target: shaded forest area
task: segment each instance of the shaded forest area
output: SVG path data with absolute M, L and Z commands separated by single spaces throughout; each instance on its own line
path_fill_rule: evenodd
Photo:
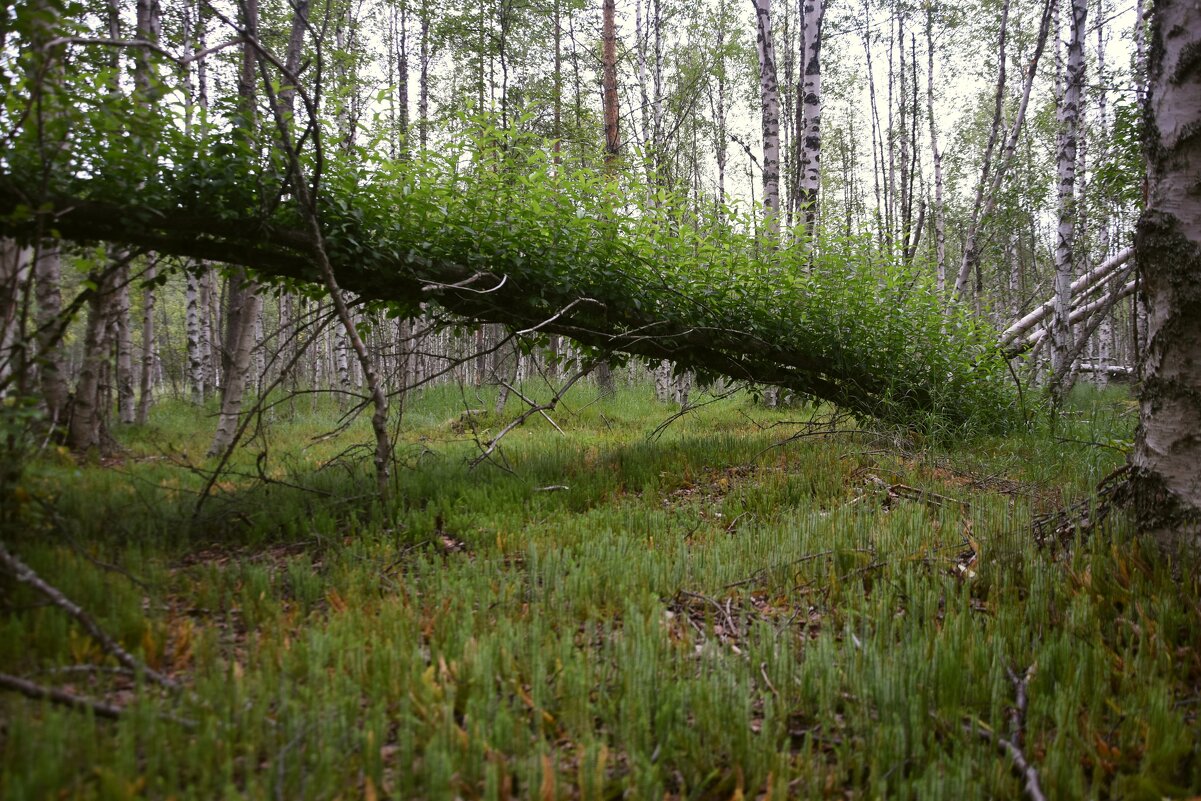
M 1169 797 L 1199 794 L 1201 445 L 1201 155 L 1191 133 L 1201 115 L 1196 10 L 1176 3 L 997 0 L 975 3 L 829 2 L 490 0 L 448 10 L 419 0 L 28 2 L 7 6 L 0 22 L 0 618 L 0 792 L 4 797 L 397 798 Z

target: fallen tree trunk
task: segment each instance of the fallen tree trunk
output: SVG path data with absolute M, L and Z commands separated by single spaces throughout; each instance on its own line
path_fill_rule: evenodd
M 846 264 L 805 273 L 787 262 L 809 256 L 782 248 L 760 258 L 750 241 L 733 246 L 677 225 L 678 236 L 663 236 L 664 221 L 647 219 L 654 209 L 626 215 L 616 189 L 583 176 L 569 176 L 542 195 L 547 205 L 530 204 L 530 186 L 461 187 L 462 176 L 426 176 L 402 187 L 354 175 L 342 179 L 343 192 L 326 189 L 320 199 L 324 239 L 339 285 L 366 301 L 387 302 L 409 315 L 429 300 L 474 321 L 504 323 L 527 334 L 568 336 L 602 354 L 617 352 L 676 363 L 701 374 L 775 385 L 839 405 L 858 414 L 911 425 L 973 425 L 995 430 L 1017 422 L 1017 407 L 992 336 L 964 317 L 951 322 L 958 335 L 946 338 L 937 294 L 879 281 L 876 269 Z M 184 197 L 171 179 L 144 188 L 138 205 L 101 181 L 73 181 L 66 192 L 28 196 L 14 176 L 0 174 L 0 234 L 26 238 L 40 222 L 70 240 L 117 242 L 162 253 L 246 266 L 263 279 L 322 284 L 312 233 L 284 210 L 268 215 L 234 214 L 200 192 Z M 481 170 L 480 181 L 513 181 Z
M 1072 298 L 1085 296 L 1091 293 L 1107 279 L 1130 261 L 1134 254 L 1133 248 L 1127 248 L 1081 276 L 1070 284 Z M 1002 347 L 1008 349 L 1016 343 L 1028 332 L 1043 323 L 1054 311 L 1055 298 L 1051 298 L 1041 304 L 1004 330 L 999 340 Z
M 1130 280 L 1112 289 L 1107 293 L 1096 299 L 1072 308 L 1069 317 L 1069 324 L 1075 326 L 1085 322 L 1096 314 L 1108 312 L 1118 301 L 1132 295 L 1136 288 L 1136 281 Z M 1048 329 L 1044 327 L 1031 332 L 1018 342 L 1012 343 L 1006 351 L 1008 356 L 1013 357 L 1030 350 L 1045 340 L 1048 335 Z

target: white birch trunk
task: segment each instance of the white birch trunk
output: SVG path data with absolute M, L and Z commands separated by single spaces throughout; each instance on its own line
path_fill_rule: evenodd
M 201 318 L 204 296 L 201 278 L 190 268 L 186 273 L 185 300 L 185 330 L 187 361 L 187 381 L 192 402 L 198 405 L 204 403 L 206 388 L 206 364 L 207 326 L 202 324 Z
M 780 123 L 779 99 L 775 53 L 772 37 L 770 0 L 752 0 L 756 12 L 757 28 L 756 44 L 760 69 L 759 73 L 763 148 L 762 173 L 766 229 L 773 240 L 778 239 L 780 203 L 779 193 L 780 163 L 779 127 Z
M 153 388 L 155 356 L 155 337 L 154 314 L 156 302 L 154 287 L 148 284 L 143 291 L 142 328 L 142 341 L 139 383 L 139 395 L 135 421 L 143 426 L 147 421 L 153 396 Z M 153 281 L 157 272 L 157 256 L 150 254 L 152 261 L 148 267 L 145 276 L 147 282 Z
M 12 239 L 1 239 L 0 244 L 0 398 L 6 397 L 20 388 L 13 386 L 23 375 L 25 361 L 21 313 L 23 289 L 26 283 L 29 269 L 27 253 Z
M 1086 0 L 1072 0 L 1070 30 L 1063 96 L 1059 112 L 1061 131 L 1057 159 L 1057 186 L 1059 217 L 1055 255 L 1055 305 L 1051 325 L 1051 386 L 1053 397 L 1058 403 L 1069 387 L 1070 355 L 1073 346 L 1070 319 L 1077 210 L 1076 175 L 1079 135 L 1080 106 L 1084 74 L 1083 47 L 1088 6 Z
M 1140 417 L 1131 464 L 1134 472 L 1135 502 L 1141 529 L 1158 534 L 1171 544 L 1201 544 L 1201 396 L 1201 200 L 1195 188 L 1201 184 L 1201 140 L 1195 134 L 1201 122 L 1201 64 L 1195 55 L 1201 50 L 1201 10 L 1194 1 L 1157 0 L 1148 68 L 1148 132 L 1145 140 L 1148 159 L 1148 200 L 1136 234 L 1137 260 L 1149 313 L 1147 343 L 1143 360 Z
M 133 349 L 131 303 L 129 288 L 130 278 L 128 266 L 119 271 L 116 281 L 114 302 L 114 320 L 117 352 L 116 361 L 116 374 L 118 409 L 118 419 L 121 424 L 132 424 L 135 420 L 135 388 L 133 364 Z
M 61 424 L 67 419 L 69 392 L 61 342 L 67 320 L 62 319 L 61 286 L 61 254 L 57 242 L 46 241 L 38 248 L 33 265 L 37 306 L 35 321 L 37 332 L 35 339 L 37 348 L 36 355 L 40 387 L 48 418 L 52 424 Z
M 802 7 L 802 115 L 803 126 L 797 137 L 801 138 L 800 193 L 799 202 L 803 210 L 806 229 L 811 238 L 816 234 L 821 173 L 820 165 L 821 149 L 822 86 L 820 54 L 825 10 L 825 0 L 804 0 Z
M 232 443 L 238 427 L 242 405 L 247 387 L 255 342 L 255 321 L 258 316 L 260 299 L 252 283 L 248 282 L 240 293 L 242 297 L 235 324 L 231 326 L 231 335 L 228 341 L 229 352 L 228 365 L 221 397 L 221 407 L 216 430 L 208 451 L 209 457 L 225 451 Z
M 92 280 L 97 285 L 89 300 L 83 347 L 83 355 L 73 399 L 68 434 L 68 444 L 74 451 L 87 451 L 101 446 L 103 406 L 102 384 L 108 361 L 108 347 L 116 270 L 110 268 L 99 274 L 93 273 Z

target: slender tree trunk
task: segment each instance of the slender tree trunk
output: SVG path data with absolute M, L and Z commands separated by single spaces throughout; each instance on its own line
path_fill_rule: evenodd
M 603 50 L 602 56 L 604 125 L 606 164 L 611 166 L 615 164 L 620 149 L 619 122 L 619 106 L 617 90 L 617 64 L 616 51 L 615 0 L 603 0 L 602 15 L 602 28 Z
M 797 133 L 801 139 L 800 180 L 799 204 L 803 210 L 806 229 L 810 237 L 815 236 L 817 228 L 820 179 L 822 92 L 820 54 L 826 0 L 804 0 L 802 21 L 803 43 L 803 69 L 801 87 L 803 129 Z
M 1149 54 L 1146 142 L 1149 194 L 1136 234 L 1136 258 L 1148 310 L 1148 339 L 1143 360 L 1139 423 L 1132 460 L 1135 507 L 1142 530 L 1154 532 L 1170 544 L 1201 545 L 1201 394 L 1201 198 L 1195 190 L 1201 183 L 1201 139 L 1195 135 L 1201 123 L 1201 63 L 1196 54 L 1201 51 L 1201 10 L 1196 3 L 1179 0 L 1156 0 Z
M 933 31 L 933 8 L 928 6 L 926 13 L 926 39 L 928 60 L 927 85 L 928 118 L 934 181 L 933 215 L 938 293 L 940 297 L 945 297 L 946 279 L 946 271 L 944 183 L 942 161 L 942 154 L 939 148 L 934 99 L 934 54 Z
M 131 301 L 129 290 L 130 279 L 129 268 L 125 266 L 119 273 L 116 280 L 113 308 L 116 343 L 116 375 L 118 410 L 118 421 L 122 424 L 132 424 L 135 420 L 135 383 L 134 379 Z
M 763 147 L 762 175 L 766 230 L 773 241 L 778 240 L 780 219 L 779 181 L 780 177 L 780 150 L 779 135 L 780 119 L 778 86 L 770 7 L 770 0 L 752 0 L 756 12 L 757 28 L 756 44 L 760 69 L 759 74 Z
M 205 391 L 217 392 L 223 384 L 221 344 L 222 340 L 220 333 L 222 325 L 221 312 L 221 299 L 215 270 L 210 268 L 202 274 L 201 285 L 203 290 L 201 323 L 202 327 L 202 351 L 205 355 L 206 372 Z
M 68 435 L 68 446 L 79 453 L 101 447 L 104 398 L 103 385 L 108 359 L 108 347 L 114 287 L 119 271 L 111 266 L 100 272 L 93 272 L 90 278 L 95 287 L 89 299 L 83 346 L 83 354 L 72 405 Z
M 977 190 L 973 213 L 965 239 L 962 257 L 956 279 L 954 294 L 957 299 L 964 299 L 972 274 L 979 271 L 979 246 L 983 225 L 993 210 L 1000 194 L 999 190 L 1012 164 L 1023 125 L 1039 63 L 1052 27 L 1053 12 L 1057 5 L 1057 0 L 1047 0 L 1033 54 L 1027 67 L 1025 81 L 1015 117 L 1009 128 L 1000 159 L 989 179 L 988 163 L 991 157 L 987 155 Z M 1007 20 L 1007 12 L 1002 16 Z
M 207 325 L 202 322 L 202 313 L 206 305 L 202 285 L 202 279 L 194 270 L 190 269 L 186 272 L 185 307 L 185 328 L 188 369 L 187 373 L 192 403 L 199 405 L 204 402 L 207 385 L 206 353 Z M 197 269 L 208 269 L 201 264 Z
M 16 391 L 19 395 L 22 388 L 18 385 L 25 379 L 26 361 L 22 314 L 23 299 L 29 271 L 27 251 L 18 245 L 14 239 L 0 239 L 0 399 Z
M 221 408 L 209 455 L 221 453 L 230 446 L 236 433 L 244 395 L 249 382 L 255 329 L 260 303 L 255 283 L 246 278 L 245 269 L 236 269 L 228 283 L 222 359 Z M 256 70 L 257 56 L 253 46 L 248 41 L 242 48 L 241 68 L 238 79 L 238 135 L 253 147 L 257 147 Z M 247 0 L 239 5 L 242 25 L 253 40 L 258 38 L 258 0 Z
M 1073 347 L 1070 319 L 1077 211 L 1076 176 L 1084 69 L 1083 48 L 1088 0 L 1071 0 L 1071 31 L 1067 57 L 1065 85 L 1060 113 L 1061 134 L 1057 158 L 1059 221 L 1057 229 L 1055 287 L 1056 302 L 1051 324 L 1051 389 L 1053 398 L 1058 404 L 1069 387 L 1070 357 Z
M 243 400 L 249 377 L 255 343 L 254 335 L 255 327 L 254 322 L 258 315 L 260 299 L 251 283 L 238 291 L 231 291 L 231 298 L 237 296 L 238 307 L 236 311 L 231 307 L 228 317 L 235 318 L 228 327 L 225 380 L 222 388 L 221 407 L 216 430 L 208 452 L 209 456 L 220 454 L 230 446 L 237 431 Z
M 431 45 L 430 13 L 427 7 L 423 3 L 420 24 L 420 36 L 419 47 L 420 69 L 418 93 L 418 109 L 419 143 L 421 150 L 425 153 L 428 143 L 429 115 L 429 70 L 433 55 L 433 49 Z
M 33 265 L 37 306 L 35 321 L 37 328 L 36 342 L 40 384 L 48 418 L 53 425 L 63 424 L 66 420 L 69 400 L 69 391 L 61 345 L 61 335 L 66 323 L 62 318 L 61 287 L 61 254 L 57 242 L 42 242 Z
M 865 0 L 864 9 L 863 41 L 867 71 L 867 76 L 869 95 L 872 153 L 876 227 L 880 240 L 881 249 L 889 253 L 891 249 L 891 235 L 887 228 L 884 211 L 889 202 L 886 194 L 886 182 L 880 179 L 885 170 L 884 139 L 880 124 L 872 56 L 871 39 L 872 20 L 870 4 Z
M 1104 0 L 1098 0 L 1097 27 L 1097 134 L 1095 138 L 1098 147 L 1097 160 L 1103 164 L 1109 157 L 1108 81 L 1111 77 L 1107 72 L 1106 55 L 1107 27 L 1105 23 Z M 1111 360 L 1111 344 L 1114 330 L 1112 324 L 1113 310 L 1106 313 L 1099 327 L 1096 339 L 1097 347 L 1095 380 L 1100 387 L 1108 385 Z M 1110 207 L 1102 200 L 1096 224 L 1098 235 L 1098 250 L 1102 258 L 1108 258 L 1111 246 L 1110 233 Z
M 983 155 L 980 178 L 977 184 L 970 226 L 955 287 L 955 297 L 961 300 L 966 299 L 968 284 L 979 258 L 977 237 L 987 193 L 993 156 L 1001 129 L 1006 75 L 1008 31 L 1008 20 L 1010 9 L 1010 0 L 1004 0 L 1001 11 L 998 36 L 998 73 L 995 90 L 994 112 L 987 144 Z
M 152 403 L 155 356 L 155 336 L 154 315 L 156 300 L 154 288 L 148 283 L 143 292 L 142 327 L 142 346 L 139 381 L 139 395 L 136 416 L 136 423 L 144 425 L 147 421 L 150 407 Z M 150 255 L 153 260 L 147 268 L 144 279 L 151 283 L 157 275 L 157 257 Z

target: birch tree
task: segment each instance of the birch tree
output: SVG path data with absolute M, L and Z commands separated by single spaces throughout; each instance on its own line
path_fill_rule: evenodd
M 803 0 L 801 25 L 802 37 L 802 74 L 799 94 L 802 126 L 797 135 L 800 141 L 799 202 L 803 211 L 806 230 L 810 237 L 816 234 L 818 215 L 818 198 L 821 174 L 820 164 L 821 150 L 822 83 L 820 55 L 825 8 L 825 0 Z
M 1059 116 L 1061 129 L 1057 155 L 1057 191 L 1059 215 L 1055 254 L 1055 293 L 1056 303 L 1051 326 L 1051 388 L 1053 400 L 1060 402 L 1068 386 L 1073 342 L 1070 320 L 1072 283 L 1074 266 L 1077 210 L 1076 175 L 1081 96 L 1084 78 L 1083 48 L 1088 7 L 1088 0 L 1071 0 L 1070 38 L 1068 46 L 1064 88 Z
M 777 239 L 779 234 L 780 200 L 779 190 L 780 172 L 780 112 L 775 50 L 773 42 L 770 0 L 752 0 L 756 15 L 756 46 L 758 55 L 762 137 L 763 143 L 762 178 L 765 227 L 772 239 Z
M 1185 0 L 1157 0 L 1148 63 L 1148 93 L 1145 143 L 1148 163 L 1146 207 L 1136 232 L 1136 258 L 1148 309 L 1148 338 L 1142 365 L 1140 420 L 1131 461 L 1136 509 L 1142 528 L 1160 534 L 1169 544 L 1201 544 L 1201 396 L 1201 199 L 1195 189 L 1201 182 L 1201 140 L 1195 134 L 1201 123 L 1201 63 L 1195 55 L 1201 50 L 1201 7 Z
M 940 296 L 945 296 L 946 278 L 946 221 L 944 197 L 944 181 L 942 155 L 939 144 L 935 110 L 935 52 L 933 32 L 933 6 L 928 6 L 926 10 L 927 82 L 927 104 L 931 160 L 933 171 L 933 218 L 937 285 Z
M 225 329 L 223 337 L 221 403 L 217 426 L 208 451 L 209 456 L 223 452 L 231 445 L 237 430 L 244 395 L 248 384 L 254 340 L 255 323 L 259 313 L 260 300 L 256 286 L 243 269 L 237 268 L 228 281 Z M 256 56 L 251 41 L 258 38 L 258 0 L 247 0 L 240 4 L 240 23 L 247 40 L 243 45 L 238 82 L 238 128 L 243 139 L 253 144 L 256 135 L 257 115 L 255 110 Z

